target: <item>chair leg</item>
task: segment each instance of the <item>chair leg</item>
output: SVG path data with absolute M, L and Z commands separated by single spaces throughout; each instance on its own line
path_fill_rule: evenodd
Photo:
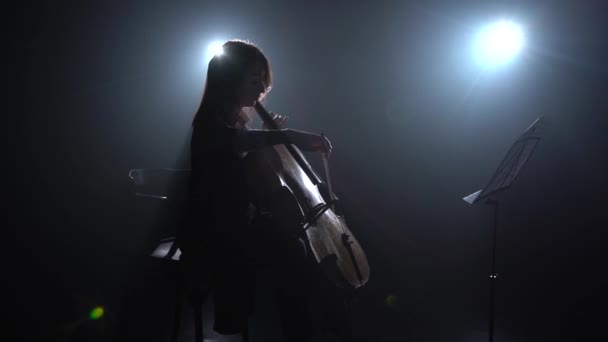
M 180 326 L 181 320 L 181 304 L 182 300 L 181 289 L 181 284 L 177 284 L 176 289 L 176 298 L 174 318 L 173 331 L 172 330 L 171 342 L 177 342 L 178 340 Z
M 249 327 L 247 326 L 246 325 L 242 335 L 242 341 L 245 342 L 249 342 Z
M 195 337 L 195 341 L 198 342 L 203 342 L 203 321 L 202 308 L 203 304 L 202 295 L 201 298 L 197 298 L 197 299 L 193 301 L 194 311 L 194 317 Z

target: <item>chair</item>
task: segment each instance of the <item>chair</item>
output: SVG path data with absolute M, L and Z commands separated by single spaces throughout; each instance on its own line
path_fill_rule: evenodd
M 179 213 L 179 208 L 183 208 L 186 200 L 187 182 L 191 171 L 187 169 L 153 168 L 131 169 L 128 175 L 134 190 L 134 195 L 138 197 L 163 202 L 163 206 L 170 211 L 174 208 Z M 156 247 L 151 253 L 150 257 L 176 262 L 180 261 L 181 252 L 175 238 L 176 227 L 172 227 L 171 236 L 161 239 Z M 197 295 L 188 297 L 193 305 L 195 328 L 195 342 L 203 342 L 203 322 L 202 307 L 210 291 L 210 284 L 205 284 Z M 176 291 L 176 300 L 173 330 L 171 336 L 171 342 L 177 342 L 179 334 L 183 296 L 182 291 L 187 282 L 180 266 L 180 272 L 178 272 Z
M 134 169 L 130 170 L 128 175 L 134 190 L 134 196 L 165 202 L 166 207 L 170 209 L 170 207 L 176 208 L 185 203 L 187 190 L 186 185 L 191 171 L 187 169 L 153 168 L 145 168 L 143 169 Z M 163 259 L 169 259 L 179 261 L 181 252 L 175 243 L 175 236 L 173 236 L 162 239 L 157 247 L 151 254 L 152 257 Z

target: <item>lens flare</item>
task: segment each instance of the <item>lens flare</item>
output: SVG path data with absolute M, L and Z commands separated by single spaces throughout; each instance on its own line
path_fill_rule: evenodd
M 104 314 L 104 308 L 100 306 L 99 306 L 92 309 L 89 314 L 89 318 L 92 320 L 99 320 Z
M 388 306 L 392 306 L 396 305 L 396 304 L 398 297 L 396 295 L 392 294 L 391 294 L 386 297 L 385 301 Z

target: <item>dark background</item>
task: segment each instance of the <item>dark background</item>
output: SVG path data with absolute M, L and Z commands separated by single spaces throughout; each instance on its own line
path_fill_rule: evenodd
M 171 324 L 172 269 L 149 258 L 147 253 L 171 230 L 160 225 L 161 206 L 135 197 L 127 174 L 131 168 L 182 167 L 190 120 L 200 101 L 206 72 L 204 57 L 207 44 L 214 39 L 250 39 L 266 53 L 273 67 L 276 82 L 266 104 L 269 109 L 289 116 L 291 128 L 324 133 L 333 141 L 332 179 L 351 229 L 367 252 L 372 272 L 355 305 L 355 332 L 365 341 L 484 341 L 487 335 L 492 209 L 482 204 L 471 207 L 461 199 L 483 187 L 514 140 L 540 115 L 546 122 L 542 140 L 510 190 L 501 197 L 497 253 L 496 335 L 498 341 L 579 341 L 606 334 L 606 266 L 607 154 L 608 7 L 601 1 L 299 1 L 146 1 L 44 1 L 7 9 L 7 71 L 15 80 L 6 84 L 6 94 L 13 107 L 5 112 L 5 141 L 16 161 L 8 168 L 5 229 L 12 247 L 5 276 L 18 340 L 97 341 L 121 340 L 166 341 Z M 500 70 L 483 74 L 473 62 L 470 46 L 472 35 L 483 24 L 505 14 L 525 24 L 527 47 L 517 61 Z M 99 321 L 86 320 L 93 306 L 104 305 L 106 315 Z M 266 337 L 260 329 L 257 340 L 272 341 L 279 326 L 269 325 Z M 308 155 L 320 172 L 320 156 Z M 258 314 L 257 323 L 265 325 L 264 314 Z

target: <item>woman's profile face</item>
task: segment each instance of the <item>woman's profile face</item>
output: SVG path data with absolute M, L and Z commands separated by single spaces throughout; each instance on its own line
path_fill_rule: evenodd
M 252 107 L 256 101 L 258 101 L 261 95 L 265 92 L 266 88 L 264 81 L 265 71 L 262 65 L 258 64 L 244 75 L 241 83 L 237 90 L 237 98 L 240 106 L 245 107 Z

